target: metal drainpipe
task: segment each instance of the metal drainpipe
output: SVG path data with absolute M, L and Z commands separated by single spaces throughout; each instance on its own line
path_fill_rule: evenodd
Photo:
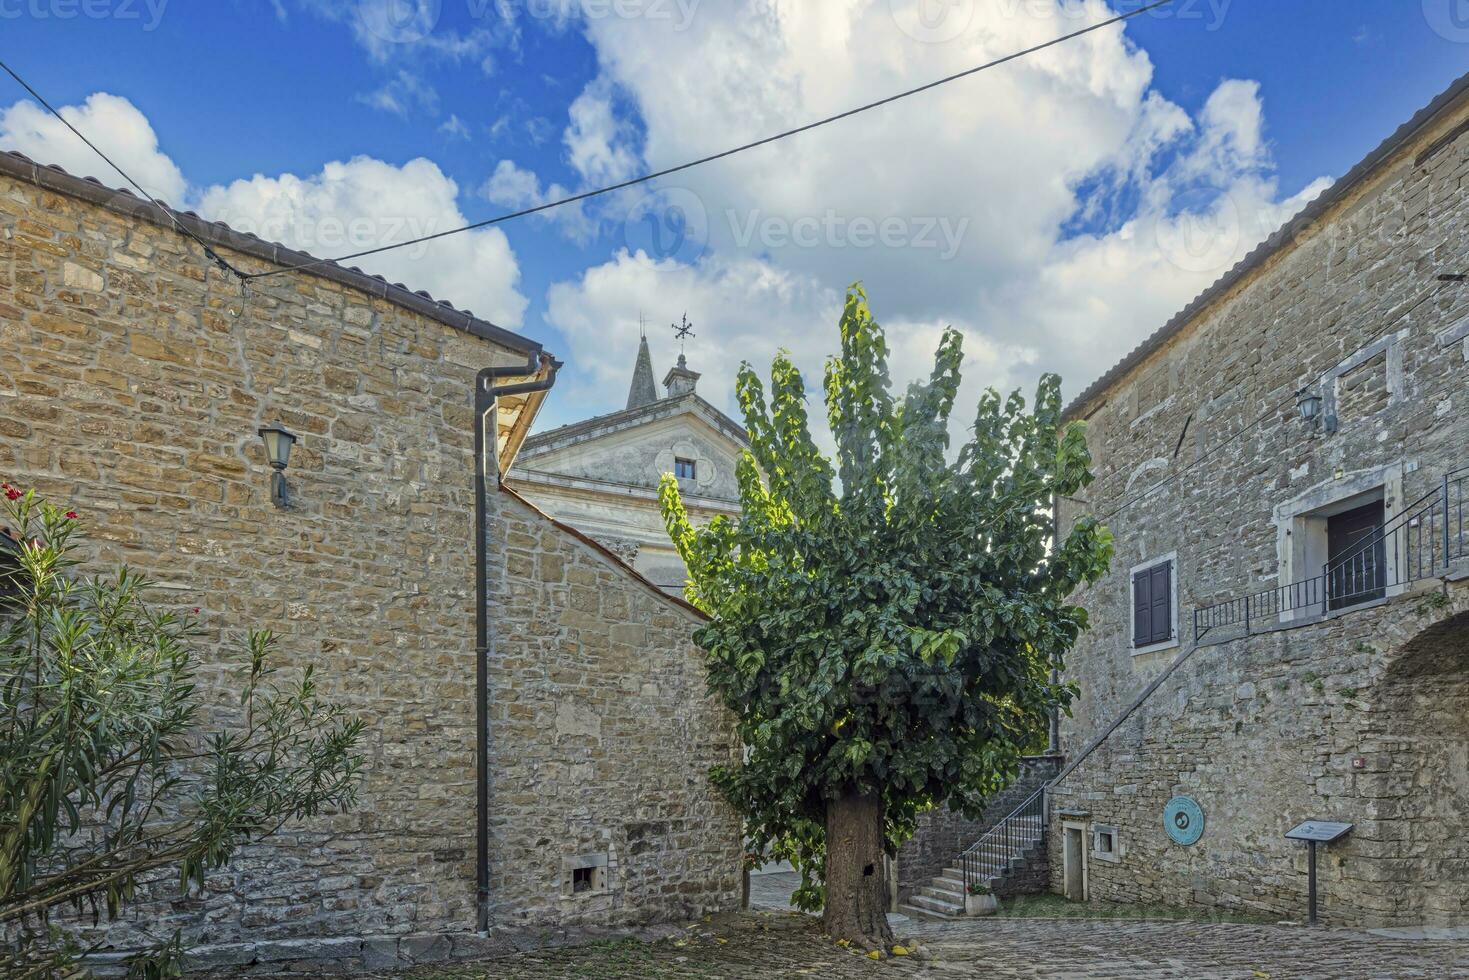
M 1048 728 L 1048 755 L 1058 755 L 1060 751 L 1060 728 L 1059 705 L 1053 702 L 1049 711 Z M 1052 532 L 1051 550 L 1053 558 L 1059 551 L 1059 530 L 1060 500 L 1059 495 L 1053 495 L 1052 508 Z M 1058 684 L 1060 677 L 1055 656 L 1053 656 L 1050 675 L 1052 685 Z
M 484 368 L 476 376 L 474 417 L 475 495 L 476 714 L 476 814 L 477 930 L 487 934 L 489 925 L 489 787 L 488 764 L 489 740 L 488 709 L 488 597 L 486 531 L 488 470 L 493 459 L 487 449 L 497 441 L 488 430 L 499 397 L 550 390 L 562 363 L 538 351 L 532 353 L 524 366 Z M 550 373 L 545 379 L 496 387 L 492 383 L 500 377 L 533 375 L 543 363 L 548 363 Z M 495 459 L 497 484 L 500 476 Z

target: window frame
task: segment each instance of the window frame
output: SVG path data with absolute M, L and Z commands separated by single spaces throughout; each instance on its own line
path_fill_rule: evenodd
M 1119 829 L 1115 826 L 1093 823 L 1090 828 L 1092 840 L 1091 857 L 1097 860 L 1113 863 L 1122 863 L 1122 848 Z M 1103 850 L 1100 845 L 1103 837 L 1110 839 L 1111 849 Z
M 1177 551 L 1151 558 L 1131 568 L 1128 573 L 1126 582 L 1128 603 L 1126 610 L 1129 648 L 1135 657 L 1180 646 L 1178 587 L 1178 558 Z M 1169 568 L 1168 594 L 1169 608 L 1167 637 L 1139 645 L 1136 629 L 1137 578 L 1142 573 L 1151 572 L 1165 564 Z
M 674 456 L 674 467 L 673 471 L 676 479 L 682 480 L 697 481 L 697 459 Z M 688 475 L 684 475 L 680 471 L 686 464 L 688 471 Z

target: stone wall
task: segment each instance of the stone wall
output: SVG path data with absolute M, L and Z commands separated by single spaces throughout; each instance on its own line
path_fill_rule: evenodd
M 1449 607 L 1425 599 L 1444 594 L 1440 582 L 1398 601 L 1306 626 L 1198 648 L 1106 742 L 1053 790 L 1053 807 L 1083 813 L 1086 824 L 1117 827 L 1117 864 L 1086 855 L 1088 890 L 1092 900 L 1178 904 L 1301 919 L 1307 910 L 1305 846 L 1283 839 L 1287 830 L 1308 818 L 1354 822 L 1353 835 L 1328 850 L 1320 866 L 1322 919 L 1328 923 L 1374 925 L 1461 921 L 1469 900 L 1465 845 L 1450 814 L 1469 806 L 1469 717 L 1463 661 L 1428 673 L 1411 668 L 1405 653 L 1423 642 L 1442 650 L 1433 628 L 1469 608 L 1469 580 L 1449 583 Z M 1196 845 L 1181 846 L 1168 839 L 1162 821 L 1164 806 L 1176 794 L 1194 798 L 1205 812 L 1205 835 Z M 1049 850 L 1053 891 L 1064 881 L 1061 834 L 1053 827 Z M 1459 615 L 1457 655 L 1462 656 L 1469 623 Z
M 556 523 L 509 491 L 500 494 L 491 529 L 494 632 L 491 677 L 491 877 L 494 929 L 515 932 L 637 925 L 738 908 L 742 886 L 740 820 L 707 779 L 710 767 L 739 760 L 731 716 L 708 694 L 703 655 L 690 638 L 703 615 L 631 574 L 603 548 Z M 595 888 L 577 894 L 569 877 L 577 866 L 603 868 Z
M 1378 171 L 1189 322 L 1153 354 L 1072 414 L 1087 421 L 1099 479 L 1062 511 L 1063 524 L 1086 512 L 1104 516 L 1117 541 L 1112 574 L 1076 597 L 1090 612 L 1092 628 L 1068 659 L 1067 675 L 1083 692 L 1063 730 L 1063 751 L 1073 758 L 1193 645 L 1193 610 L 1320 574 L 1306 557 L 1298 515 L 1376 486 L 1390 515 L 1439 485 L 1446 473 L 1469 464 L 1468 291 L 1436 278 L 1469 253 L 1469 138 L 1455 131 L 1469 116 L 1463 99 L 1457 107 L 1383 161 Z M 1440 615 L 1417 594 L 1390 594 L 1379 606 L 1325 618 L 1314 609 L 1260 624 L 1279 632 L 1239 639 L 1239 631 L 1216 631 L 1175 671 L 1123 728 L 1061 783 L 1055 805 L 1090 810 L 1092 821 L 1121 828 L 1122 861 L 1087 864 L 1092 895 L 1114 899 L 1191 901 L 1295 915 L 1304 908 L 1303 857 L 1279 839 L 1289 821 L 1309 816 L 1369 822 L 1385 812 L 1386 785 L 1404 807 L 1429 805 L 1442 792 L 1400 773 L 1422 768 L 1398 753 L 1392 775 L 1373 768 L 1393 741 L 1363 719 L 1361 704 L 1381 704 L 1393 653 Z M 1401 922 L 1439 914 L 1446 903 L 1379 888 L 1381 862 L 1431 849 L 1406 823 L 1383 823 L 1333 851 L 1352 870 L 1328 891 L 1334 922 Z M 1130 569 L 1174 555 L 1178 631 L 1172 641 L 1139 653 L 1131 647 Z M 1165 800 L 1184 791 L 1206 803 L 1206 838 L 1190 849 L 1168 843 L 1160 821 Z M 1336 426 L 1304 424 L 1297 416 L 1293 393 L 1303 388 L 1324 396 Z M 1457 852 L 1445 852 L 1428 877 L 1451 880 L 1454 895 L 1469 875 Z M 1451 609 L 1462 606 L 1461 586 L 1430 581 L 1429 591 L 1449 589 Z M 1060 889 L 1061 840 L 1053 835 L 1051 853 Z M 1469 785 L 1469 772 L 1458 766 L 1449 781 Z M 1466 743 L 1451 731 L 1452 758 Z
M 474 950 L 474 674 L 471 397 L 476 370 L 489 364 L 524 364 L 527 347 L 502 343 L 442 321 L 471 319 L 404 293 L 402 303 L 343 284 L 344 273 L 293 275 L 253 283 L 247 294 L 169 228 L 100 206 L 97 185 L 52 192 L 0 168 L 0 478 L 34 488 L 79 510 L 88 536 L 86 557 L 100 567 L 127 564 L 157 583 L 156 603 L 199 615 L 200 679 L 207 706 L 230 704 L 248 627 L 273 628 L 285 677 L 313 662 L 322 693 L 366 721 L 361 801 L 352 812 L 291 826 L 180 900 L 171 885 L 103 937 L 123 947 L 180 928 L 221 962 L 337 957 L 342 967 Z M 649 861 L 638 848 L 689 845 L 685 881 L 664 856 L 656 873 L 657 900 L 627 902 L 601 919 L 612 923 L 718 904 L 717 895 L 738 894 L 737 847 L 692 762 L 675 776 L 641 765 L 674 740 L 701 760 L 728 743 L 695 689 L 690 614 L 655 597 L 634 601 L 631 576 L 609 563 L 596 573 L 606 606 L 588 605 L 584 590 L 571 594 L 567 576 L 585 574 L 569 552 L 557 570 L 551 536 L 537 531 L 542 553 L 531 568 L 514 563 L 490 613 L 514 667 L 498 673 L 500 920 L 535 921 L 531 887 L 519 875 L 542 880 L 572 827 L 556 781 L 579 754 L 605 786 L 640 787 L 641 841 L 624 825 L 616 849 L 640 874 Z M 287 470 L 292 506 L 283 512 L 269 501 L 270 474 L 257 428 L 279 418 L 300 437 Z M 564 723 L 585 728 L 585 709 L 613 708 L 597 738 L 558 732 L 552 718 L 522 727 L 517 712 L 564 684 L 583 693 L 566 701 Z M 553 859 L 517 871 L 529 825 L 553 833 Z M 589 635 L 563 648 L 549 637 L 566 613 Z M 611 644 L 624 669 L 609 674 L 597 641 Z M 236 267 L 268 267 L 254 255 L 224 251 Z M 729 847 L 731 869 L 719 870 L 710 855 Z
M 957 856 L 1022 803 L 1045 782 L 1058 772 L 1061 758 L 1052 756 L 1039 756 L 1025 759 L 1015 782 L 992 798 L 979 818 L 971 819 L 945 806 L 935 808 L 919 815 L 916 832 L 900 849 L 897 862 L 898 874 L 899 903 L 907 902 L 912 893 L 955 862 Z

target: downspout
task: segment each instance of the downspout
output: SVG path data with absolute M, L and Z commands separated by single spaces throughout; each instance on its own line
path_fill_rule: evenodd
M 1053 701 L 1049 712 L 1048 753 L 1053 756 L 1060 754 L 1060 727 L 1059 704 Z M 1059 551 L 1060 495 L 1053 495 L 1051 514 L 1052 519 L 1051 548 L 1053 558 Z M 1053 687 L 1059 683 L 1060 677 L 1057 659 L 1059 654 L 1053 654 L 1050 675 L 1050 680 Z
M 497 486 L 500 478 L 498 459 L 489 450 L 498 441 L 490 429 L 499 397 L 545 391 L 554 385 L 561 363 L 538 351 L 532 353 L 524 366 L 492 367 L 481 370 L 476 377 L 474 407 L 474 473 L 476 662 L 476 863 L 477 931 L 487 934 L 489 926 L 489 790 L 488 656 L 489 652 L 487 559 L 486 536 L 488 471 L 493 462 Z M 544 362 L 550 369 L 545 379 L 496 387 L 493 382 L 502 377 L 521 377 L 535 374 Z

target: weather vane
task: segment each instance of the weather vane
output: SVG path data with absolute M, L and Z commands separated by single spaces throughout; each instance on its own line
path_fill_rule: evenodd
M 693 330 L 693 325 L 687 319 L 686 312 L 681 319 L 681 324 L 671 324 L 671 328 L 674 330 L 676 339 L 680 342 L 680 348 L 682 353 L 686 339 L 696 336 Z

